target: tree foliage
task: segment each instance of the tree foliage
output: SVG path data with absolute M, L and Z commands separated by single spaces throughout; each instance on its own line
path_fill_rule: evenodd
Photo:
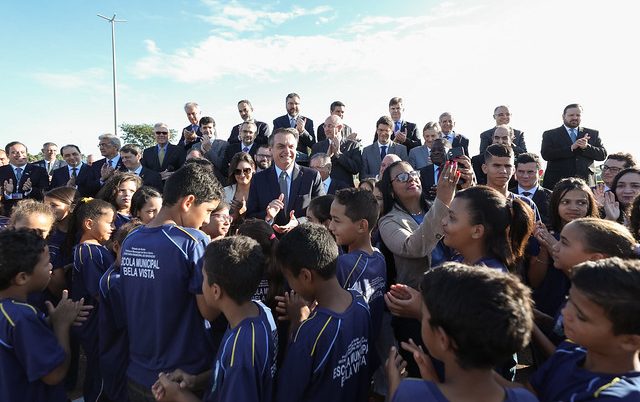
M 121 136 L 123 144 L 135 144 L 139 146 L 143 149 L 152 146 L 156 144 L 154 129 L 153 124 L 130 124 L 124 123 L 120 125 L 122 132 Z M 172 141 L 177 137 L 177 132 L 171 128 L 169 136 L 169 141 Z

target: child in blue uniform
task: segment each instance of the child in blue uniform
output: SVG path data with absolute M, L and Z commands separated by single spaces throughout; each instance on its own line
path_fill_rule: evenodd
M 555 354 L 530 378 L 530 385 L 542 401 L 640 401 L 640 324 L 638 320 L 640 316 L 640 261 L 610 258 L 580 264 L 573 268 L 572 285 L 567 303 L 562 312 L 564 319 L 564 330 L 569 340 L 559 346 Z
M 0 314 L 0 401 L 40 402 L 45 401 L 52 402 L 67 401 L 62 382 L 69 366 L 69 329 L 82 311 L 83 301 L 74 302 L 69 299 L 66 289 L 56 309 L 47 301 L 49 317 L 47 322 L 42 313 L 26 302 L 29 293 L 42 291 L 48 284 L 52 267 L 50 263 L 46 242 L 34 231 L 26 229 L 7 229 L 0 232 Z
M 121 245 L 130 232 L 142 225 L 138 218 L 133 220 L 121 226 L 111 238 L 111 247 L 116 255 L 116 260 L 101 277 L 99 285 L 100 292 L 99 297 L 100 306 L 99 311 L 99 360 L 104 386 L 104 393 L 109 400 L 124 402 L 128 401 L 126 386 L 126 371 L 128 363 L 128 340 L 124 315 L 124 302 L 120 282 L 120 273 Z
M 102 377 L 100 373 L 98 343 L 99 332 L 98 325 L 98 303 L 100 278 L 114 262 L 114 257 L 110 250 L 103 245 L 110 239 L 113 228 L 115 213 L 113 206 L 105 201 L 97 199 L 83 198 L 74 211 L 71 233 L 75 233 L 77 229 L 82 233 L 79 244 L 73 250 L 74 259 L 72 277 L 72 295 L 74 299 L 84 298 L 87 304 L 94 306 L 94 310 L 90 314 L 86 323 L 75 331 L 87 358 L 87 367 L 83 389 L 83 395 L 86 402 L 98 401 L 103 390 Z
M 276 401 L 306 401 L 359 402 L 367 400 L 370 381 L 370 352 L 371 320 L 368 306 L 362 296 L 355 290 L 343 290 L 335 275 L 338 253 L 338 248 L 327 228 L 316 224 L 306 223 L 295 228 L 283 236 L 276 251 L 276 258 L 283 271 L 288 283 L 295 292 L 292 296 L 285 294 L 289 302 L 287 307 L 291 324 L 291 336 L 286 355 L 278 376 Z M 300 307 L 300 298 L 317 303 L 313 311 Z
M 422 379 L 401 380 L 401 373 L 405 364 L 395 348 L 391 349 L 387 363 L 390 392 L 393 402 L 427 400 L 440 402 L 466 400 L 476 400 L 480 394 L 483 401 L 508 402 L 533 402 L 537 399 L 526 390 L 503 387 L 492 369 L 528 344 L 533 323 L 533 316 L 529 290 L 517 277 L 494 269 L 471 267 L 457 263 L 446 263 L 440 267 L 426 272 L 423 277 L 421 288 L 423 302 L 421 323 L 423 341 L 432 355 L 444 363 L 447 379 L 440 383 L 427 355 L 413 343 L 403 343 L 402 347 L 412 352 L 420 367 Z
M 216 208 L 222 196 L 222 188 L 205 165 L 190 163 L 177 170 L 167 181 L 163 198 L 163 207 L 154 219 L 128 236 L 122 245 L 120 278 L 125 306 L 126 324 L 129 338 L 128 391 L 130 400 L 154 400 L 150 389 L 160 373 L 180 369 L 189 374 L 198 374 L 206 371 L 210 366 L 212 351 L 205 327 L 205 320 L 213 321 L 218 315 L 207 306 L 202 295 L 202 266 L 205 248 L 209 241 L 207 235 L 197 229 L 209 221 L 211 212 Z
M 130 213 L 131 204 L 133 195 L 142 185 L 142 179 L 134 173 L 126 172 L 115 172 L 108 180 L 96 195 L 96 198 L 104 200 L 113 205 L 117 212 L 115 217 L 114 224 L 116 229 L 131 220 L 132 217 Z
M 202 288 L 207 305 L 220 310 L 228 320 L 229 326 L 225 333 L 211 371 L 211 380 L 204 401 L 244 401 L 267 402 L 272 400 L 277 341 L 277 330 L 270 310 L 263 303 L 251 300 L 263 273 L 265 260 L 260 245 L 254 240 L 244 236 L 233 236 L 212 242 L 208 245 L 205 256 L 204 277 Z M 161 374 L 153 389 L 157 400 L 199 401 L 191 392 L 180 389 L 178 382 L 171 381 L 171 375 Z

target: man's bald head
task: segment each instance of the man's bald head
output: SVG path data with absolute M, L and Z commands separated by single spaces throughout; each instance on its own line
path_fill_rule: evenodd
M 388 154 L 382 159 L 379 173 L 379 177 L 382 177 L 383 174 L 385 169 L 393 163 L 397 161 L 401 161 L 401 159 L 398 155 L 394 154 Z

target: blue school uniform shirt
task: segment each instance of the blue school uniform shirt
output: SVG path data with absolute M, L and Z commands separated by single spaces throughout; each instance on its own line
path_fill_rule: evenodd
M 392 402 L 410 402 L 419 401 L 442 402 L 449 402 L 449 401 L 434 382 L 419 379 L 406 379 L 401 381 L 392 399 Z M 504 402 L 537 402 L 538 400 L 534 395 L 524 388 L 504 388 L 506 394 Z
M 260 302 L 254 302 L 258 308 L 260 314 L 256 317 L 246 318 L 233 329 L 228 328 L 224 335 L 213 366 L 210 387 L 204 399 L 205 402 L 242 401 L 271 402 L 273 394 L 273 384 L 276 371 L 277 339 L 277 328 L 270 309 Z
M 114 226 L 115 228 L 114 233 L 122 226 L 130 221 L 131 221 L 131 216 L 122 214 L 118 212 L 115 217 L 114 222 Z
M 586 357 L 586 349 L 574 343 L 564 342 L 557 348 L 555 353 L 533 374 L 529 381 L 541 401 L 630 401 L 640 401 L 640 372 L 621 373 L 617 375 L 590 372 L 582 367 Z
M 371 320 L 368 306 L 362 296 L 356 290 L 350 290 L 352 297 L 352 303 L 342 314 L 320 307 L 316 308 L 309 318 L 302 323 L 290 341 L 283 364 L 278 374 L 276 400 L 280 402 L 294 401 L 343 402 L 362 402 L 367 401 L 370 382 L 369 354 L 374 345 L 369 343 L 371 331 Z
M 124 401 L 128 400 L 126 384 L 126 371 L 128 363 L 128 341 L 126 325 L 124 314 L 124 302 L 121 289 L 119 268 L 114 263 L 101 277 L 99 285 L 100 294 L 99 325 L 99 359 L 102 377 L 104 381 L 104 392 L 110 400 L 119 401 Z
M 503 272 L 508 272 L 507 268 L 502 262 L 495 258 L 491 257 L 484 257 L 472 264 L 472 266 L 484 266 L 490 268 L 501 270 Z M 463 263 L 464 259 L 462 255 L 456 255 L 451 261 Z
M 544 278 L 537 288 L 533 289 L 532 296 L 537 309 L 553 317 L 562 306 L 571 285 L 569 278 L 562 271 L 555 267 L 552 259 L 550 259 L 548 265 L 546 274 Z M 535 256 L 539 256 L 541 247 L 536 237 L 530 237 L 526 251 L 528 255 Z M 558 240 L 561 238 L 559 232 L 552 235 Z
M 51 386 L 44 383 L 41 379 L 63 363 L 66 357 L 63 349 L 60 345 L 54 333 L 45 320 L 44 315 L 31 305 L 8 298 L 0 300 L 0 401 L 40 402 L 44 401 L 61 402 L 67 400 L 63 384 Z
M 121 278 L 129 340 L 129 366 L 127 372 L 128 378 L 143 386 L 150 387 L 157 379 L 158 373 L 171 371 L 179 368 L 189 373 L 200 373 L 206 371 L 210 366 L 213 349 L 206 332 L 205 321 L 197 308 L 196 295 L 201 293 L 203 277 L 201 272 L 204 253 L 209 240 L 206 234 L 196 229 L 180 227 L 174 224 L 168 224 L 157 227 L 141 227 L 135 230 L 124 240 L 121 251 Z

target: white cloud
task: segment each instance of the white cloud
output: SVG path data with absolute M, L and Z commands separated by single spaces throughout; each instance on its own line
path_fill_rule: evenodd
M 54 89 L 69 90 L 87 90 L 101 92 L 107 92 L 111 91 L 111 73 L 100 68 L 91 68 L 89 69 L 73 72 L 41 72 L 33 73 L 32 76 L 35 80 L 46 86 Z

